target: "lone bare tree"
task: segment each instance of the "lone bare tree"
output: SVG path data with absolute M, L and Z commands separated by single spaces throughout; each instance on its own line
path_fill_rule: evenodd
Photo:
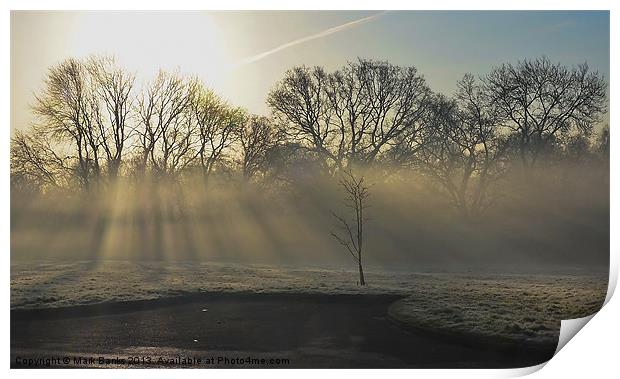
M 368 207 L 367 200 L 369 196 L 369 188 L 365 185 L 363 176 L 357 177 L 349 170 L 345 170 L 342 178 L 339 182 L 346 194 L 344 205 L 355 213 L 355 218 L 352 224 L 344 217 L 340 216 L 335 213 L 331 213 L 338 221 L 341 233 L 333 232 L 331 234 L 341 245 L 345 247 L 358 264 L 359 274 L 360 279 L 359 282 L 362 286 L 366 285 L 363 271 L 362 258 L 364 230 L 364 222 L 368 220 L 364 216 L 364 210 Z

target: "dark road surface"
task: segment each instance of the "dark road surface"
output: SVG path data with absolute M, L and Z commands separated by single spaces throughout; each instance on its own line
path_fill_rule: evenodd
M 11 367 L 26 367 L 20 362 L 25 359 L 58 357 L 61 362 L 50 367 L 208 367 L 357 368 L 508 368 L 529 366 L 541 363 L 551 358 L 556 347 L 551 345 L 547 351 L 533 350 L 525 346 L 499 351 L 472 345 L 403 330 L 386 318 L 387 307 L 397 298 L 388 296 L 240 295 L 225 295 L 203 295 L 174 300 L 149 301 L 37 311 L 11 311 Z M 173 359 L 199 357 L 202 363 L 195 365 L 178 365 Z M 80 364 L 73 359 L 78 356 L 96 358 L 94 363 Z M 248 358 L 266 360 L 241 363 L 223 359 Z M 99 356 L 109 359 L 119 358 L 123 360 L 99 364 Z M 269 359 L 288 359 L 288 364 L 269 363 Z M 131 357 L 138 357 L 138 364 L 130 363 Z M 70 357 L 69 365 L 61 361 L 63 357 Z M 172 359 L 173 364 L 162 363 Z

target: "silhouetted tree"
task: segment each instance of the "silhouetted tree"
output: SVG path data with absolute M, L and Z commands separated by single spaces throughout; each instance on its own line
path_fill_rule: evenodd
M 14 185 L 42 189 L 78 184 L 86 190 L 134 170 L 138 175 L 147 171 L 162 177 L 175 178 L 194 169 L 206 180 L 216 171 L 224 172 L 235 167 L 246 180 L 262 177 L 273 183 L 293 183 L 324 175 L 334 176 L 354 168 L 371 166 L 395 173 L 394 166 L 417 169 L 438 183 L 459 210 L 468 217 L 478 214 L 491 204 L 496 195 L 493 188 L 506 171 L 521 166 L 530 169 L 539 163 L 544 154 L 547 165 L 555 163 L 558 168 L 584 163 L 595 165 L 609 161 L 609 129 L 604 129 L 595 141 L 593 128 L 606 110 L 606 84 L 603 78 L 585 65 L 569 68 L 543 58 L 499 66 L 478 82 L 466 74 L 452 98 L 432 94 L 422 77 L 414 67 L 401 67 L 382 61 L 360 59 L 330 73 L 319 67 L 293 67 L 268 95 L 267 102 L 273 112 L 273 118 L 250 116 L 242 109 L 230 105 L 195 79 L 185 79 L 178 74 L 161 72 L 136 95 L 134 75 L 119 67 L 111 57 L 91 57 L 86 59 L 68 59 L 50 68 L 32 108 L 37 120 L 29 130 L 15 134 L 11 141 L 11 180 Z
M 287 135 L 294 141 L 298 141 L 300 145 L 319 155 L 325 159 L 328 170 L 330 165 L 339 165 L 339 159 L 330 149 L 333 139 L 334 127 L 324 121 L 329 120 L 329 110 L 327 106 L 326 94 L 324 90 L 327 80 L 327 74 L 322 67 L 310 68 L 303 66 L 294 68 L 286 72 L 284 79 L 269 93 L 267 101 L 278 118 L 285 122 L 290 123 L 291 127 L 284 129 Z
M 264 175 L 273 185 L 282 184 L 286 185 L 299 184 L 307 180 L 314 180 L 325 173 L 324 160 L 318 154 L 300 146 L 299 143 L 282 139 L 279 143 L 274 145 L 267 153 L 265 158 Z M 280 137 L 284 133 L 277 132 Z
M 114 179 L 118 176 L 118 172 L 121 165 L 125 143 L 129 136 L 128 120 L 133 107 L 133 101 L 132 90 L 134 85 L 135 77 L 116 65 L 114 58 L 110 57 L 91 57 L 86 63 L 92 84 L 94 98 L 93 103 L 93 119 L 98 129 L 100 144 L 107 161 L 107 168 L 109 177 Z
M 382 153 L 391 148 L 404 134 L 415 134 L 426 107 L 429 91 L 424 80 L 413 66 L 405 68 L 392 65 L 387 62 L 360 59 L 331 74 L 326 73 L 323 68 L 297 67 L 287 72 L 284 79 L 269 93 L 268 102 L 278 118 L 291 125 L 287 132 L 290 138 L 323 157 L 330 172 L 335 173 L 338 169 L 349 168 L 354 164 L 369 165 L 374 163 Z
M 94 115 L 97 105 L 91 88 L 89 84 L 88 72 L 85 66 L 81 61 L 74 59 L 67 59 L 50 69 L 44 81 L 44 87 L 41 93 L 36 95 L 33 110 L 38 119 L 36 126 L 38 138 L 45 138 L 60 145 L 65 144 L 70 150 L 69 154 L 77 160 L 74 166 L 74 172 L 84 188 L 89 189 L 91 184 L 99 178 L 100 172 L 99 152 L 101 139 L 94 121 Z
M 134 77 L 116 65 L 113 57 L 92 57 L 85 60 L 68 59 L 50 69 L 44 83 L 44 89 L 36 95 L 33 110 L 38 119 L 32 134 L 55 143 L 54 150 L 63 150 L 74 162 L 68 164 L 85 189 L 89 189 L 93 183 L 98 183 L 103 172 L 107 171 L 109 177 L 113 179 L 117 177 L 129 131 L 128 119 L 132 106 L 132 92 Z
M 484 78 L 486 92 L 497 104 L 505 121 L 504 125 L 517 136 L 518 153 L 523 166 L 528 167 L 535 166 L 541 154 L 559 133 L 589 133 L 606 108 L 606 84 L 602 76 L 595 72 L 591 72 L 586 64 L 570 68 L 559 64 L 553 64 L 545 57 L 537 59 L 522 61 L 515 65 L 508 63 L 496 68 Z
M 258 173 L 268 171 L 270 160 L 273 156 L 274 150 L 282 140 L 280 130 L 274 127 L 270 119 L 266 117 L 258 116 L 253 115 L 249 117 L 242 127 L 238 129 L 238 140 L 241 148 L 240 155 L 240 164 L 243 176 L 245 180 L 249 180 L 257 175 Z
M 471 75 L 466 75 L 463 79 L 457 83 L 457 92 L 454 99 L 448 99 L 440 95 L 436 96 L 427 116 L 426 127 L 423 131 L 421 141 L 414 157 L 414 161 L 447 192 L 454 205 L 466 216 L 476 215 L 488 205 L 492 198 L 488 188 L 504 173 L 507 142 L 506 137 L 501 134 L 500 119 L 493 100 L 486 97 L 484 92 Z
M 610 136 L 609 125 L 606 125 L 600 132 L 596 141 L 595 146 L 596 152 L 600 154 L 605 160 L 609 161 L 610 147 Z
M 189 109 L 192 99 L 192 89 L 190 84 L 185 81 L 178 75 L 160 71 L 155 80 L 144 91 L 138 101 L 138 112 L 140 124 L 137 129 L 138 141 L 141 156 L 140 169 L 145 171 L 149 166 L 155 174 L 163 176 L 176 174 L 179 169 L 191 163 L 190 150 L 192 146 L 193 125 L 190 119 L 191 115 Z
M 66 186 L 66 175 L 69 169 L 65 164 L 63 157 L 58 155 L 45 139 L 32 134 L 27 134 L 17 130 L 11 139 L 10 152 L 10 163 L 11 185 L 13 189 L 20 190 L 27 190 L 30 192 L 43 192 L 50 188 Z
M 197 82 L 194 91 L 191 104 L 191 109 L 197 125 L 197 155 L 199 159 L 199 166 L 204 179 L 208 180 L 216 165 L 221 162 L 227 149 L 235 142 L 238 135 L 238 131 L 242 126 L 245 119 L 245 112 L 240 108 L 231 107 L 211 91 L 205 88 L 201 83 Z
M 344 205 L 355 213 L 354 221 L 351 224 L 346 218 L 333 213 L 333 215 L 339 223 L 341 232 L 332 232 L 331 234 L 341 245 L 345 247 L 350 255 L 354 258 L 358 265 L 359 275 L 359 283 L 363 286 L 366 284 L 364 276 L 362 260 L 363 255 L 364 229 L 364 224 L 367 219 L 364 214 L 365 209 L 368 208 L 367 200 L 369 196 L 369 188 L 365 185 L 363 176 L 357 177 L 349 170 L 345 170 L 339 182 L 345 193 L 345 198 Z

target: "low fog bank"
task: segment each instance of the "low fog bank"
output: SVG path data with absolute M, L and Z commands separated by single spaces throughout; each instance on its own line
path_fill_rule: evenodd
M 33 196 L 13 191 L 11 203 L 11 261 L 43 261 L 47 262 L 121 260 L 142 261 L 201 261 L 314 266 L 354 266 L 354 262 L 343 247 L 329 234 L 337 228 L 332 212 L 348 216 L 343 200 L 344 195 L 335 177 L 307 176 L 287 185 L 272 183 L 254 184 L 241 181 L 214 181 L 207 186 L 198 180 L 167 184 L 160 181 L 121 181 L 97 193 L 75 194 L 59 192 Z M 609 263 L 609 172 L 607 167 L 560 167 L 510 175 L 494 191 L 493 203 L 477 216 L 464 216 L 453 206 L 442 191 L 424 178 L 408 173 L 386 175 L 370 171 L 363 173 L 367 183 L 371 184 L 365 231 L 364 262 L 369 267 L 422 271 L 456 271 L 479 270 L 505 272 L 606 271 Z

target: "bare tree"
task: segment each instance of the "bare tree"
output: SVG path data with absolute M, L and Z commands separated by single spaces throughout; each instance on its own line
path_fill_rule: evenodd
M 86 190 L 95 186 L 106 173 L 111 180 L 119 176 L 130 146 L 137 172 L 149 171 L 162 176 L 175 177 L 190 168 L 198 169 L 205 179 L 234 159 L 247 181 L 265 174 L 287 183 L 306 175 L 336 174 L 361 166 L 394 164 L 414 166 L 440 184 L 455 205 L 466 215 L 475 215 L 490 205 L 494 198 L 493 187 L 507 169 L 509 152 L 518 157 L 526 168 L 532 168 L 546 151 L 554 153 L 556 159 L 591 160 L 593 147 L 590 133 L 606 109 L 606 83 L 597 72 L 591 72 L 586 65 L 571 68 L 551 63 L 545 58 L 502 65 L 477 82 L 470 74 L 459 82 L 457 94 L 451 98 L 433 95 L 415 67 L 401 67 L 382 61 L 360 59 L 330 73 L 319 67 L 296 67 L 288 71 L 267 97 L 274 114 L 272 119 L 247 115 L 243 109 L 231 106 L 195 79 L 187 80 L 177 74 L 160 72 L 138 97 L 134 95 L 134 75 L 126 72 L 109 57 L 92 57 L 85 60 L 68 59 L 50 68 L 41 92 L 37 93 L 33 107 L 38 122 L 27 133 L 15 135 L 11 143 L 12 175 L 30 180 L 44 187 L 72 183 L 71 176 Z M 600 158 L 609 153 L 608 131 L 600 142 Z
M 268 169 L 269 159 L 281 140 L 281 135 L 280 130 L 274 127 L 270 119 L 266 117 L 253 115 L 249 117 L 242 127 L 238 129 L 238 138 L 241 149 L 240 165 L 244 179 L 249 180 L 254 177 L 260 172 L 264 172 Z
M 595 72 L 591 72 L 586 64 L 570 68 L 559 64 L 553 64 L 545 57 L 533 60 L 525 60 L 515 65 L 509 63 L 496 68 L 484 78 L 487 94 L 494 99 L 502 112 L 506 127 L 514 133 L 518 141 L 518 153 L 524 167 L 534 167 L 540 156 L 559 133 L 589 133 L 606 108 L 606 84 L 602 76 Z
M 428 103 L 430 92 L 424 80 L 417 72 L 416 67 L 402 67 L 394 66 L 386 62 L 381 62 L 362 60 L 358 62 L 361 72 L 360 79 L 366 89 L 370 108 L 371 129 L 365 133 L 365 146 L 361 146 L 363 154 L 360 158 L 364 163 L 368 164 L 374 161 L 380 153 L 392 147 L 402 135 L 415 135 L 420 127 L 419 122 L 424 114 Z
M 19 131 L 11 138 L 10 155 L 11 182 L 13 187 L 20 187 L 25 186 L 32 190 L 39 192 L 43 192 L 50 188 L 58 188 L 66 185 L 67 180 L 66 175 L 70 170 L 66 165 L 65 159 L 56 153 L 50 145 L 49 141 L 44 138 L 40 138 L 32 131 L 28 134 Z
M 369 188 L 365 185 L 363 176 L 355 177 L 350 170 L 345 170 L 339 183 L 346 193 L 344 204 L 347 208 L 353 211 L 355 215 L 355 220 L 351 223 L 346 218 L 333 213 L 333 215 L 338 222 L 341 232 L 332 232 L 331 234 L 341 245 L 345 247 L 350 255 L 354 258 L 358 265 L 359 273 L 359 283 L 363 286 L 366 284 L 363 270 L 362 259 L 364 236 L 364 224 L 367 219 L 364 215 L 364 210 L 368 207 L 367 200 L 369 196 Z
M 333 153 L 331 146 L 333 141 L 335 128 L 329 121 L 331 116 L 327 96 L 324 89 L 328 80 L 328 75 L 323 68 L 319 67 L 310 68 L 302 66 L 287 71 L 283 80 L 277 84 L 268 96 L 267 101 L 280 121 L 290 123 L 291 127 L 285 129 L 287 136 L 324 159 L 326 168 L 331 171 L 341 165 L 338 155 Z
M 454 99 L 448 99 L 440 95 L 436 96 L 427 116 L 427 126 L 424 130 L 419 148 L 413 156 L 416 164 L 445 190 L 454 205 L 466 216 L 475 216 L 491 203 L 493 197 L 488 188 L 504 174 L 507 143 L 506 135 L 502 135 L 500 118 L 492 100 L 487 98 L 482 88 L 475 81 L 472 75 L 466 75 L 457 85 L 458 89 Z
M 610 134 L 609 125 L 605 125 L 599 133 L 596 139 L 595 146 L 595 151 L 599 154 L 608 162 L 610 154 Z
M 156 79 L 146 89 L 138 101 L 138 112 L 140 123 L 137 133 L 138 137 L 138 146 L 141 151 L 140 169 L 145 171 L 148 166 L 157 174 L 161 176 L 176 174 L 182 168 L 191 163 L 192 136 L 194 131 L 189 110 L 192 98 L 192 90 L 190 84 L 185 81 L 177 74 L 171 74 L 160 71 Z
M 405 68 L 392 65 L 387 62 L 360 59 L 329 75 L 320 67 L 312 68 L 300 67 L 290 70 L 270 94 L 268 100 L 277 117 L 291 124 L 292 128 L 289 134 L 294 140 L 303 144 L 323 157 L 332 173 L 343 168 L 351 168 L 353 164 L 370 165 L 406 135 L 416 134 L 426 107 L 430 92 L 423 79 L 414 67 Z
M 122 161 L 123 149 L 128 136 L 128 118 L 132 104 L 131 92 L 135 78 L 116 65 L 113 57 L 91 57 L 85 60 L 68 59 L 50 69 L 42 92 L 36 96 L 33 111 L 39 119 L 33 132 L 40 138 L 44 138 L 69 148 L 68 157 L 76 161 L 74 171 L 86 190 L 94 183 L 98 183 L 102 173 L 106 168 L 110 178 L 116 178 Z
M 35 96 L 34 113 L 39 119 L 36 127 L 38 136 L 60 144 L 67 142 L 70 146 L 70 156 L 76 159 L 74 172 L 85 189 L 89 189 L 93 181 L 98 180 L 100 172 L 99 150 L 101 141 L 93 119 L 93 113 L 96 108 L 93 98 L 92 89 L 89 85 L 88 73 L 83 63 L 75 59 L 67 59 L 49 70 L 41 93 Z
M 129 136 L 128 120 L 133 107 L 132 91 L 135 79 L 133 74 L 128 73 L 116 65 L 114 58 L 110 57 L 91 57 L 86 64 L 92 81 L 93 93 L 93 119 L 98 129 L 101 146 L 107 161 L 108 176 L 112 179 L 116 178 L 121 165 L 125 143 Z
M 191 111 L 197 125 L 197 155 L 200 168 L 204 179 L 208 180 L 216 165 L 222 161 L 226 152 L 235 141 L 239 130 L 245 119 L 245 112 L 240 108 L 231 107 L 211 91 L 207 89 L 200 83 L 196 81 L 191 104 Z

